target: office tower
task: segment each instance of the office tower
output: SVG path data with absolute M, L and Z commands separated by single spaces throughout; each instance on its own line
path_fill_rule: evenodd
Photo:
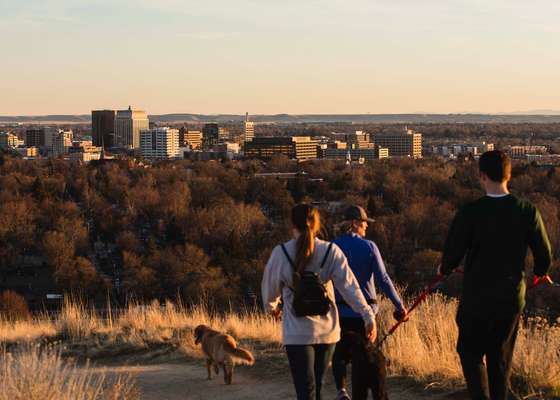
M 251 158 L 253 157 L 266 159 L 279 154 L 285 155 L 292 159 L 303 160 L 317 158 L 318 150 L 318 142 L 308 137 L 287 137 L 256 137 L 251 141 L 245 143 L 245 156 Z
M 25 139 L 25 145 L 28 147 L 36 147 L 45 155 L 49 154 L 52 148 L 53 138 L 58 134 L 59 130 L 54 127 L 42 127 L 38 128 L 31 128 L 26 130 Z
M 25 135 L 25 145 L 28 147 L 36 147 L 40 148 L 45 147 L 45 128 L 31 128 L 26 130 Z
M 203 136 L 202 132 L 200 131 L 190 131 L 190 130 L 185 133 L 184 140 L 184 144 L 188 146 L 193 150 L 200 150 L 202 146 Z
M 49 156 L 53 157 L 57 157 L 68 153 L 68 149 L 72 146 L 73 134 L 72 130 L 63 131 L 65 130 L 60 130 L 53 136 L 51 148 L 49 152 Z
M 248 142 L 252 141 L 255 136 L 254 133 L 254 122 L 250 121 L 249 120 L 248 113 L 247 111 L 244 123 L 244 142 Z
M 202 132 L 203 136 L 203 148 L 208 149 L 212 148 L 214 145 L 218 144 L 219 140 L 219 127 L 217 123 L 209 123 L 204 125 Z
M 180 156 L 179 149 L 179 130 L 167 127 L 161 127 L 141 131 L 140 136 L 140 149 L 142 157 L 153 160 L 177 158 Z
M 94 110 L 91 112 L 92 124 L 92 141 L 95 146 L 101 146 L 105 148 L 114 147 L 115 123 L 116 112 L 113 110 Z
M 147 114 L 143 111 L 139 110 L 132 110 L 130 106 L 127 110 L 118 110 L 116 115 L 115 124 L 115 145 L 120 147 L 136 149 L 140 147 L 140 131 L 149 129 L 149 122 Z
M 391 157 L 397 157 L 422 158 L 422 134 L 414 132 L 412 129 L 408 129 L 403 132 L 380 135 L 376 135 L 374 140 L 375 144 L 389 149 L 389 153 Z

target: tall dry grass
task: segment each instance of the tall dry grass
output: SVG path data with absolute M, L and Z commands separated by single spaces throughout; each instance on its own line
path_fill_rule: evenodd
M 219 314 L 213 313 L 203 306 L 188 307 L 167 302 L 163 307 L 157 302 L 147 305 L 131 305 L 104 318 L 82 305 L 68 302 L 56 319 L 37 318 L 31 322 L 18 322 L 0 321 L 0 342 L 28 341 L 42 337 L 62 337 L 69 348 L 74 343 L 80 344 L 87 357 L 95 357 L 97 351 L 105 355 L 115 353 L 156 348 L 161 345 L 174 348 L 180 347 L 188 354 L 196 356 L 200 354 L 193 340 L 192 330 L 199 324 L 205 324 L 229 333 L 246 342 L 257 341 L 269 346 L 279 347 L 281 343 L 281 323 L 259 312 L 228 312 Z M 447 387 L 462 382 L 462 374 L 456 350 L 457 329 L 454 318 L 458 302 L 439 295 L 432 295 L 413 313 L 409 321 L 401 326 L 386 342 L 383 350 L 391 361 L 390 373 L 397 375 L 410 375 L 423 382 L 433 382 Z M 520 328 L 514 361 L 514 372 L 518 380 L 522 381 L 528 391 L 560 392 L 560 327 L 533 320 Z M 392 305 L 384 299 L 380 303 L 379 324 L 386 331 L 394 322 L 392 315 Z
M 0 400 L 130 400 L 140 398 L 134 383 L 130 376 L 120 376 L 110 381 L 104 373 L 94 372 L 88 365 L 79 367 L 71 362 L 63 360 L 59 351 L 52 348 L 42 348 L 37 345 L 28 345 L 16 349 L 13 353 L 3 351 L 0 355 Z
M 430 381 L 446 387 L 463 381 L 463 377 L 456 349 L 458 331 L 455 321 L 457 301 L 436 294 L 429 297 L 414 313 L 408 322 L 404 324 L 389 338 L 384 346 L 384 352 L 391 361 L 390 373 L 401 375 L 411 375 L 423 381 Z M 513 362 L 513 372 L 515 380 L 522 386 L 524 392 L 532 394 L 544 393 L 560 395 L 560 325 L 550 326 L 545 320 L 531 319 L 520 326 Z M 381 303 L 380 323 L 386 327 L 393 326 L 392 305 L 385 300 Z

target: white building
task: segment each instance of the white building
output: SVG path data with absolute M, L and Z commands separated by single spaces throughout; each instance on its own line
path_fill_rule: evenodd
M 139 110 L 132 110 L 130 106 L 129 106 L 128 110 L 119 110 L 116 115 L 115 122 L 115 138 L 116 146 L 128 148 L 140 148 L 140 131 L 149 129 L 149 121 L 146 112 Z
M 246 117 L 244 123 L 244 142 L 248 142 L 252 141 L 255 135 L 254 132 L 254 122 L 250 121 L 249 122 L 248 113 L 246 113 Z
M 179 130 L 167 127 L 161 127 L 141 131 L 140 136 L 140 149 L 142 157 L 153 160 L 158 159 L 167 159 L 178 158 L 181 156 L 179 148 Z

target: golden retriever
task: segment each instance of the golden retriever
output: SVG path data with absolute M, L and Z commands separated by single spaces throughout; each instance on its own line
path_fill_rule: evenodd
M 250 365 L 254 365 L 254 358 L 251 352 L 241 348 L 238 348 L 235 340 L 232 336 L 216 331 L 205 325 L 199 325 L 194 329 L 195 344 L 201 343 L 203 351 L 206 357 L 208 375 L 208 379 L 212 379 L 211 369 L 213 367 L 216 374 L 220 373 L 218 368 L 222 365 L 224 373 L 224 381 L 227 385 L 232 383 L 235 361 L 239 360 L 243 363 Z

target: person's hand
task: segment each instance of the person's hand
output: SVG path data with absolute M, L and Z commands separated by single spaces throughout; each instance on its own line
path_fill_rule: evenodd
M 281 320 L 282 314 L 282 308 L 280 307 L 276 307 L 271 313 L 275 320 L 277 321 Z
M 400 322 L 401 321 L 405 322 L 408 321 L 408 314 L 406 309 L 404 308 L 400 309 L 398 309 L 394 311 L 393 316 L 394 317 L 396 321 Z
M 377 327 L 375 319 L 369 323 L 365 325 L 366 336 L 370 342 L 374 343 L 377 337 Z

